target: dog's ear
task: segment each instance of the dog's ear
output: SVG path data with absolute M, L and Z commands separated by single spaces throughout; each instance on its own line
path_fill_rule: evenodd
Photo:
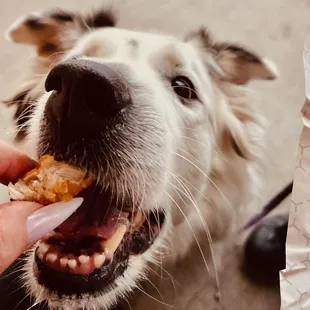
M 53 54 L 62 52 L 72 48 L 77 39 L 91 28 L 106 27 L 111 27 L 115 25 L 115 19 L 113 15 L 110 11 L 102 9 L 96 10 L 91 14 L 85 17 L 79 14 L 72 12 L 58 9 L 40 13 L 33 13 L 19 19 L 14 23 L 12 25 L 7 32 L 7 38 L 12 41 L 18 43 L 30 44 L 36 46 L 38 55 L 40 56 L 47 57 Z
M 278 73 L 276 67 L 271 60 L 264 58 L 260 58 L 252 52 L 249 51 L 242 47 L 231 44 L 224 43 L 220 44 L 215 44 L 213 48 L 215 52 L 216 58 L 219 65 L 224 74 L 223 79 L 236 84 L 245 84 L 251 80 L 257 79 L 266 80 L 273 80 L 278 77 Z
M 27 134 L 28 121 L 33 111 L 34 105 L 39 96 L 44 93 L 44 75 L 60 60 L 65 52 L 73 47 L 76 42 L 81 36 L 92 28 L 111 27 L 115 25 L 115 18 L 111 9 L 95 9 L 92 14 L 85 16 L 68 11 L 60 10 L 61 9 L 47 11 L 42 13 L 33 13 L 19 19 L 11 26 L 7 32 L 7 38 L 13 42 L 34 45 L 37 50 L 37 56 L 35 60 L 35 64 L 32 69 L 33 73 L 27 78 L 26 82 L 12 99 L 4 101 L 5 105 L 17 107 L 14 117 L 17 127 L 17 133 L 15 137 L 15 141 L 22 141 Z
M 261 58 L 254 53 L 236 44 L 222 43 L 214 43 L 209 33 L 205 28 L 201 28 L 199 31 L 191 33 L 190 35 L 186 37 L 186 41 L 190 41 L 200 48 L 204 49 L 215 61 L 219 69 L 219 75 L 220 79 L 236 84 L 245 84 L 251 80 L 257 79 L 264 80 L 275 80 L 278 76 L 277 68 L 270 59 Z

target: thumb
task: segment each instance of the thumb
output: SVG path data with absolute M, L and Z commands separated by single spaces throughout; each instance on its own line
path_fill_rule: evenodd
M 26 202 L 18 201 L 5 203 L 0 206 L 0 273 L 12 263 L 17 257 L 38 240 L 57 227 L 69 217 L 83 202 L 83 198 L 76 198 L 68 202 L 58 202 L 45 207 L 39 204 L 31 202 Z

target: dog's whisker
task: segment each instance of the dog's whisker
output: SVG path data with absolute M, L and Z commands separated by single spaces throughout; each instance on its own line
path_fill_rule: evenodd
M 200 160 L 196 159 L 198 158 L 196 157 L 192 154 L 187 151 L 186 152 L 183 148 L 179 147 L 178 150 L 179 150 L 187 155 L 188 155 L 194 159 L 195 161 L 195 162 L 199 163 L 202 167 L 207 169 L 208 168 L 205 163 L 204 163 Z
M 194 231 L 194 230 L 191 225 L 187 217 L 180 206 L 179 205 L 176 201 L 170 194 L 165 191 L 165 193 L 172 201 L 178 209 L 184 218 L 186 222 L 189 227 L 197 245 L 203 260 L 206 268 L 208 272 L 209 274 L 210 272 L 210 271 L 204 254 L 202 248 Z
M 28 111 L 32 111 L 31 110 L 32 107 L 27 107 L 23 112 L 19 118 L 18 119 L 19 122 L 25 120 L 25 119 L 28 120 L 31 116 L 31 112 L 30 113 L 30 115 L 28 115 L 26 114 L 30 112 Z
M 56 64 L 59 62 L 59 59 L 55 59 L 55 60 L 50 63 L 52 64 L 50 64 L 48 69 L 47 72 L 50 72 L 55 65 Z
M 157 299 L 143 290 L 143 289 L 138 286 L 140 285 L 137 285 L 136 288 L 141 292 L 153 300 L 159 303 L 160 304 L 170 308 L 174 308 L 176 307 L 168 304 L 167 304 L 164 302 Z
M 128 298 L 124 298 L 124 299 L 126 302 L 129 308 L 129 310 L 133 310 L 129 301 Z M 96 310 L 95 308 L 94 310 Z
M 165 300 L 164 299 L 162 294 L 158 288 L 148 277 L 144 277 L 143 279 L 147 281 L 156 291 L 161 299 L 161 301 L 165 304 L 167 304 Z
M 22 123 L 24 124 L 21 124 L 14 129 L 9 130 L 9 132 L 17 134 L 18 133 L 28 127 L 28 124 L 26 123 Z
M 26 309 L 27 310 L 29 310 L 38 305 L 40 302 L 37 302 L 35 303 L 31 306 Z
M 223 193 L 211 178 L 204 172 L 194 163 L 184 156 L 175 152 L 174 153 L 175 155 L 180 157 L 182 158 L 191 164 L 201 173 L 207 178 L 210 182 L 218 191 L 226 203 L 233 215 L 235 215 L 235 212 L 232 207 L 230 203 L 226 197 Z
M 39 305 L 39 309 L 37 310 L 40 310 L 42 306 L 43 307 L 47 307 L 47 301 L 42 301 L 44 302 L 40 302 Z
M 29 105 L 34 105 L 36 102 L 36 100 L 29 100 L 22 99 L 18 100 L 14 100 L 8 101 L 8 105 L 10 106 L 14 106 L 14 104 L 22 103 L 31 104 Z M 22 93 L 21 95 L 23 95 Z
M 88 32 L 91 32 L 91 26 L 90 28 L 85 19 L 85 18 L 82 17 L 82 20 Z
M 217 151 L 213 148 L 211 148 L 212 152 L 216 153 L 219 157 L 220 157 L 232 167 L 237 171 L 238 171 L 236 167 L 222 154 Z M 207 148 L 208 150 L 209 146 L 202 142 L 193 138 L 186 136 L 179 136 L 186 139 L 197 143 Z M 191 156 L 193 156 L 192 154 Z
M 146 193 L 146 182 L 144 174 L 141 169 L 140 165 L 137 165 L 139 175 L 142 177 L 143 190 L 142 193 L 142 199 L 140 203 L 139 202 L 140 207 L 139 209 L 143 214 L 146 219 L 146 220 L 148 224 L 149 234 L 153 236 L 154 236 L 153 233 L 151 226 L 151 224 L 143 209 L 143 204 L 145 199 Z M 140 183 L 138 182 L 137 182 L 138 184 Z
M 201 196 L 202 197 L 208 202 L 210 203 L 212 201 L 206 196 L 205 195 L 205 194 L 194 185 L 185 178 L 183 177 L 179 174 L 175 172 L 173 172 L 176 176 L 184 182 L 185 182 L 199 193 Z
M 210 248 L 212 245 L 212 239 L 208 228 L 203 218 L 198 206 L 194 200 L 193 200 L 189 194 L 180 189 L 176 186 L 171 183 L 170 184 L 173 188 L 174 189 L 178 191 L 177 194 L 178 196 L 184 204 L 185 205 L 187 205 L 183 198 L 181 196 L 178 192 L 182 193 L 184 196 L 190 200 L 196 210 L 201 222 L 202 222 L 207 238 Z M 174 178 L 179 182 L 176 177 Z M 180 182 L 179 184 L 182 186 L 183 186 Z
M 171 173 L 175 180 L 182 186 L 183 190 L 182 190 L 177 186 L 176 186 L 171 183 L 170 184 L 172 187 L 181 193 L 189 199 L 192 203 L 197 212 L 198 215 L 204 227 L 205 232 L 209 243 L 211 248 L 212 240 L 212 238 L 208 227 L 199 208 L 197 203 L 187 187 L 174 173 Z M 183 201 L 185 204 L 184 200 Z
M 8 274 L 4 276 L 1 276 L 1 279 L 6 279 L 8 277 L 12 276 L 12 275 L 17 273 L 23 270 L 23 266 L 19 267 L 19 268 L 14 270 Z M 19 264 L 23 263 L 24 262 L 19 262 Z M 16 265 L 17 267 L 17 264 Z
M 66 54 L 68 52 L 64 51 L 57 51 L 59 52 L 55 52 L 48 56 L 47 58 L 51 58 L 55 56 L 61 55 L 61 56 Z
M 14 308 L 13 310 L 18 310 L 18 307 L 25 299 L 29 297 L 29 296 L 27 293 L 19 302 Z
M 18 291 L 22 289 L 23 289 L 23 284 L 22 286 L 23 282 L 23 279 L 14 279 L 16 280 L 12 281 L 12 284 L 15 284 L 15 282 L 18 286 L 16 289 L 9 293 L 9 296 L 12 295 Z
M 159 228 L 160 226 L 160 221 L 158 212 L 154 211 L 151 212 L 153 213 L 155 220 L 156 218 L 156 222 L 158 226 Z M 159 209 L 158 206 L 157 207 L 156 205 L 157 209 Z
M 174 287 L 174 288 L 176 292 L 176 285 L 174 284 L 179 284 L 177 285 L 181 286 L 179 282 L 162 266 L 162 263 L 161 266 L 156 265 L 161 269 L 161 272 L 166 272 L 164 273 L 168 276 L 166 277 L 165 277 L 161 274 L 160 274 L 155 270 L 149 266 L 148 265 L 148 270 L 149 270 L 155 274 L 155 275 L 164 280 L 170 279 L 170 280 L 172 283 Z
M 191 200 L 200 218 L 204 228 L 208 241 L 210 249 L 211 256 L 215 273 L 215 277 L 217 289 L 218 292 L 220 292 L 220 284 L 218 272 L 217 267 L 217 262 L 216 262 L 214 250 L 212 244 L 212 238 L 209 227 L 204 219 L 203 215 L 196 202 L 195 199 L 186 185 L 179 179 L 180 178 L 173 173 L 172 174 L 175 179 L 182 187 L 185 192 L 185 194 L 182 190 L 181 192 Z M 176 188 L 177 190 L 181 190 L 177 187 Z

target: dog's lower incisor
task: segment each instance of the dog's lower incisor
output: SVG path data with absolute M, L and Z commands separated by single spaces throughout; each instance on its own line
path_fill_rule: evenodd
M 192 246 L 207 237 L 214 247 L 223 242 L 238 226 L 238 210 L 248 202 L 257 187 L 258 167 L 263 155 L 263 127 L 253 102 L 248 102 L 246 85 L 253 79 L 274 80 L 277 74 L 272 62 L 234 44 L 215 42 L 204 27 L 181 38 L 150 33 L 129 31 L 115 27 L 115 19 L 110 12 L 99 10 L 88 16 L 60 10 L 31 14 L 16 21 L 8 31 L 8 37 L 15 42 L 35 45 L 37 52 L 32 68 L 32 73 L 8 104 L 16 107 L 17 143 L 37 158 L 46 153 L 85 170 L 96 180 L 96 184 L 85 193 L 83 206 L 57 230 L 39 242 L 30 252 L 25 269 L 25 286 L 36 302 L 46 301 L 51 309 L 109 309 L 128 297 L 148 275 L 149 266 L 155 267 L 164 256 L 167 264 L 185 257 Z M 204 260 L 208 264 L 221 257 L 215 252 Z

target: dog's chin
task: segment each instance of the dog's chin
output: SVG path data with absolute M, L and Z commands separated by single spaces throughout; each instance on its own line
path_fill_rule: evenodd
M 27 284 L 32 294 L 40 300 L 47 300 L 51 306 L 66 309 L 77 309 L 81 307 L 87 309 L 94 306 L 107 309 L 117 301 L 118 297 L 133 289 L 147 263 L 151 261 L 156 247 L 161 246 L 166 224 L 166 217 L 161 209 L 149 207 L 149 211 L 143 211 L 121 199 L 113 197 L 110 191 L 96 185 L 92 185 L 78 195 L 84 198 L 83 203 L 76 212 L 53 232 L 41 239 L 33 250 L 27 264 Z

